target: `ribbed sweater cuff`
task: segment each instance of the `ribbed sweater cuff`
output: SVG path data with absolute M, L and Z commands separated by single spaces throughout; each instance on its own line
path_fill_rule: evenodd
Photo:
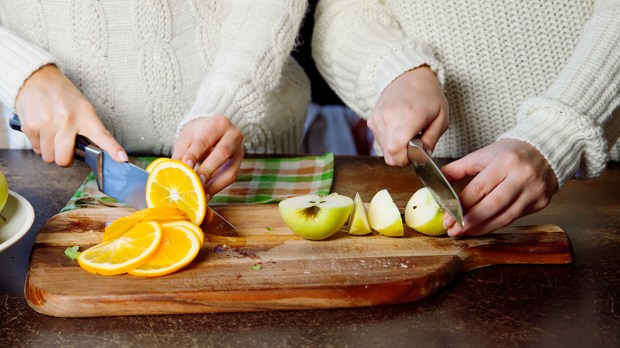
M 444 73 L 430 46 L 421 41 L 401 36 L 399 32 L 375 23 L 365 23 L 366 27 L 362 27 L 354 32 L 344 36 L 345 39 L 329 41 L 332 37 L 340 37 L 340 34 L 332 34 L 328 32 L 316 31 L 313 41 L 314 58 L 318 59 L 317 66 L 326 79 L 340 92 L 342 98 L 359 114 L 365 117 L 374 107 L 381 93 L 389 83 L 407 71 L 425 64 L 431 67 L 442 81 Z M 330 31 L 347 30 L 351 29 L 334 26 Z
M 177 135 L 182 129 L 187 124 L 195 119 L 220 115 L 226 116 L 234 124 L 239 128 L 243 128 L 247 120 L 243 115 L 242 108 L 258 108 L 258 98 L 246 87 L 250 84 L 242 84 L 235 86 L 221 81 L 218 83 L 216 78 L 205 80 L 201 87 L 197 98 L 189 111 L 177 127 Z
M 58 63 L 54 56 L 37 46 L 29 42 L 18 37 L 14 34 L 6 29 L 0 27 L 0 77 L 0 101 L 12 110 L 15 110 L 15 100 L 24 82 L 37 70 L 46 64 Z
M 293 153 L 298 152 L 303 132 L 303 120 L 310 97 L 309 83 L 300 66 L 284 78 L 281 94 L 276 91 L 277 95 L 282 96 L 282 100 L 268 99 L 262 97 L 260 89 L 248 81 L 238 84 L 229 82 L 218 84 L 211 80 L 205 82 L 197 100 L 177 128 L 177 136 L 184 127 L 193 120 L 221 115 L 227 117 L 244 135 L 244 152 L 249 153 Z
M 426 65 L 436 74 L 442 86 L 445 80 L 444 70 L 437 59 L 434 58 L 432 53 L 427 45 L 417 42 L 406 42 L 406 43 L 391 47 L 381 54 L 379 61 L 376 65 L 375 80 L 375 87 L 379 96 L 385 88 L 399 76 L 408 71 L 421 66 Z
M 431 49 L 426 44 L 416 40 L 402 39 L 407 41 L 392 42 L 386 46 L 384 39 L 378 38 L 360 37 L 361 42 L 351 42 L 351 47 L 342 51 L 349 52 L 351 62 L 359 59 L 360 57 L 369 56 L 364 62 L 359 73 L 357 84 L 359 88 L 358 98 L 368 103 L 368 109 L 371 110 L 376 104 L 380 95 L 389 84 L 402 74 L 410 70 L 423 65 L 428 65 L 437 75 L 443 85 L 444 75 L 443 69 L 434 57 Z M 368 56 L 367 46 L 379 48 Z M 384 41 L 383 45 L 376 43 Z
M 525 141 L 538 149 L 544 156 L 555 173 L 560 187 L 579 170 L 584 177 L 591 177 L 599 175 L 604 169 L 608 160 L 608 146 L 601 127 L 593 123 L 591 119 L 579 113 L 575 109 L 550 99 L 542 98 L 530 98 L 524 103 L 518 112 L 516 127 L 501 135 L 498 139 L 507 138 Z

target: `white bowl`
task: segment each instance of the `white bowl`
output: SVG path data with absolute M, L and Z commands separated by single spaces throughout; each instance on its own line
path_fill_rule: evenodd
M 4 207 L 0 213 L 6 220 L 4 223 L 0 217 L 0 252 L 1 252 L 8 248 L 19 240 L 28 232 L 34 221 L 34 211 L 30 203 L 22 196 L 10 190 L 7 201 Z

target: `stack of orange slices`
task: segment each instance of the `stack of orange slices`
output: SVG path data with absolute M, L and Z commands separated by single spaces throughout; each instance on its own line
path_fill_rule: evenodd
M 117 219 L 107 226 L 103 235 L 102 242 L 80 253 L 77 260 L 82 268 L 92 273 L 104 275 L 115 275 L 127 273 L 136 276 L 150 277 L 168 275 L 181 269 L 193 261 L 202 247 L 204 236 L 200 226 L 206 214 L 206 196 L 201 182 L 194 169 L 182 162 L 166 158 L 158 158 L 145 169 L 149 172 L 146 187 L 146 200 L 148 208 Z

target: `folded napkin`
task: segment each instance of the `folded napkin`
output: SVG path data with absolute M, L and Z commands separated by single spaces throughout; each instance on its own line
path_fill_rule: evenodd
M 244 158 L 235 182 L 211 198 L 210 204 L 243 203 L 275 203 L 287 197 L 313 193 L 322 195 L 329 194 L 333 180 L 334 166 L 334 156 L 332 152 L 322 156 L 310 156 L 290 158 Z M 99 191 L 93 174 L 90 173 L 66 205 L 61 211 L 100 206 L 126 206 L 121 203 Z M 141 157 L 131 159 L 137 165 L 144 168 L 156 157 Z

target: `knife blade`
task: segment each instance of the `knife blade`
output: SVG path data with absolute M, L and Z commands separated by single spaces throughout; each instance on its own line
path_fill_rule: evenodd
M 424 149 L 424 145 L 419 137 L 415 137 L 408 142 L 407 150 L 408 158 L 413 164 L 417 175 L 420 180 L 429 190 L 442 209 L 453 217 L 457 223 L 463 227 L 463 215 L 461 203 L 453 188 L 438 167 Z
M 99 190 L 105 194 L 115 199 L 139 210 L 147 208 L 145 190 L 149 173 L 143 169 L 129 162 L 117 162 L 107 153 L 94 144 L 88 138 L 77 134 L 74 151 L 74 158 L 84 162 L 90 167 L 94 175 Z M 214 232 L 221 235 L 234 235 L 238 231 L 232 224 L 211 208 L 207 206 L 205 218 L 201 226 L 205 231 Z M 13 115 L 9 122 L 12 129 L 21 131 L 21 124 L 17 115 Z

